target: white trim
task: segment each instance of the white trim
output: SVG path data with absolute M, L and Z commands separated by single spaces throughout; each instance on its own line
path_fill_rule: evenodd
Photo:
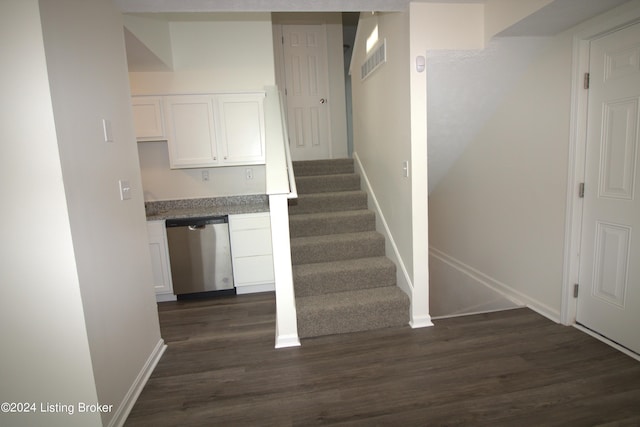
M 160 339 L 133 383 L 126 394 L 123 400 L 116 410 L 108 425 L 110 427 L 123 426 L 134 405 L 152 373 L 167 347 L 163 339 Z
M 640 361 L 640 355 L 635 353 L 630 350 L 603 336 L 577 323 L 572 326 L 581 331 L 589 335 L 610 346 L 632 358 L 636 360 Z
M 468 316 L 483 314 L 500 312 L 505 311 L 522 309 L 527 307 L 522 306 L 518 307 L 505 308 L 490 310 L 485 310 L 474 312 L 463 313 L 447 315 L 433 317 L 433 320 L 440 320 L 444 319 L 461 317 Z
M 156 295 L 156 302 L 166 302 L 175 301 L 177 300 L 177 296 L 175 294 L 171 293 L 159 293 L 157 294 Z
M 272 194 L 269 197 L 271 231 L 276 295 L 276 330 L 275 347 L 279 348 L 300 345 L 298 338 L 297 316 L 293 281 L 290 240 L 287 194 L 276 195 Z
M 277 349 L 281 348 L 296 347 L 301 345 L 299 338 L 297 334 L 293 335 L 277 335 L 276 337 L 275 348 Z
M 429 250 L 429 254 L 477 282 L 498 293 L 518 305 L 527 307 L 541 315 L 557 323 L 559 322 L 559 312 L 541 302 L 526 295 L 518 291 L 511 286 L 499 281 L 453 257 L 435 248 L 431 247 Z
M 361 176 L 364 189 L 368 195 L 368 199 L 369 207 L 375 211 L 378 220 L 376 220 L 376 230 L 385 236 L 385 248 L 386 256 L 390 258 L 397 266 L 396 281 L 398 286 L 409 296 L 412 306 L 414 303 L 414 287 L 408 271 L 403 261 L 387 222 L 383 214 L 367 175 L 359 158 L 355 151 L 353 157 L 357 173 Z M 410 314 L 411 318 L 409 324 L 412 328 L 419 328 L 433 326 L 430 315 L 420 316 L 414 316 L 411 309 Z
M 564 260 L 560 322 L 565 325 L 574 325 L 576 321 L 577 307 L 577 299 L 573 297 L 573 285 L 579 282 L 579 273 L 583 202 L 578 196 L 577 190 L 579 183 L 584 182 L 585 172 L 584 165 L 586 158 L 586 133 L 588 98 L 587 93 L 583 88 L 583 74 L 589 70 L 589 46 L 590 40 L 606 33 L 615 31 L 640 20 L 640 1 L 634 0 L 604 14 L 594 22 L 579 26 L 580 30 L 574 34 L 573 47 L 572 94 L 569 151 L 567 182 L 567 205 L 565 221 L 565 237 Z
M 265 284 L 247 285 L 240 286 L 236 286 L 236 293 L 237 295 L 257 293 L 268 292 L 275 292 L 275 283 L 269 283 Z
M 432 323 L 432 318 L 429 314 L 425 316 L 412 316 L 412 318 L 409 323 L 410 327 L 413 329 L 428 327 L 434 326 L 433 321 Z

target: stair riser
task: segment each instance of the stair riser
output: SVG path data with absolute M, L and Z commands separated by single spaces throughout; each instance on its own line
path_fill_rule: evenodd
M 346 218 L 342 217 L 314 218 L 309 219 L 295 216 L 290 216 L 290 237 L 300 237 L 359 232 L 375 230 L 375 213 L 363 210 L 361 215 L 353 216 Z
M 289 215 L 309 213 L 330 212 L 367 209 L 367 195 L 363 192 L 359 192 L 355 194 L 353 193 L 344 194 L 338 193 L 329 193 L 318 196 L 306 196 L 302 195 L 290 203 L 289 208 Z
M 360 190 L 360 176 L 353 174 L 348 175 L 334 175 L 312 176 L 298 176 L 296 179 L 296 185 L 299 194 L 321 193 L 343 191 L 351 191 Z
M 331 293 L 388 286 L 394 286 L 396 282 L 396 273 L 395 266 L 386 266 L 370 269 L 355 269 L 348 271 L 338 270 L 321 273 L 303 274 L 295 269 L 294 265 L 293 277 L 296 297 L 301 297 Z
M 407 299 L 400 300 L 395 299 L 370 305 L 336 309 L 316 310 L 308 313 L 303 310 L 298 310 L 298 333 L 301 338 L 305 338 L 332 334 L 356 332 L 404 325 L 408 323 L 409 304 Z
M 379 236 L 379 238 L 371 239 L 363 239 L 348 241 L 307 242 L 299 243 L 296 239 L 292 239 L 291 246 L 292 264 L 296 265 L 308 263 L 314 263 L 371 257 L 384 256 L 385 252 L 385 244 L 383 236 Z
M 385 238 L 375 231 L 375 214 L 368 210 L 366 193 L 360 190 L 360 177 L 354 173 L 354 163 L 351 159 L 294 162 L 293 166 L 299 198 L 289 202 L 291 247 L 298 327 L 298 333 L 301 338 L 361 331 L 405 325 L 409 322 L 409 298 L 396 285 L 396 267 L 385 255 Z
M 354 164 L 352 159 L 341 159 L 343 160 L 325 161 L 297 162 L 293 162 L 294 173 L 296 177 L 301 176 L 326 175 L 352 173 L 354 172 Z

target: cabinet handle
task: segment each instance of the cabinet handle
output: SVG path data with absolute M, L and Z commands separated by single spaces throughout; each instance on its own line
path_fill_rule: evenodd
M 227 160 L 227 156 L 226 157 L 225 155 L 224 160 Z
M 217 157 L 213 157 L 214 162 L 216 159 L 217 161 Z

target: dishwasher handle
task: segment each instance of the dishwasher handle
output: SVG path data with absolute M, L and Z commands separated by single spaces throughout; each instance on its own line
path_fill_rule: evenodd
M 228 223 L 228 216 L 223 216 L 198 217 L 190 218 L 167 219 L 165 223 L 167 228 L 172 227 L 187 227 L 192 231 L 203 228 L 209 224 L 215 224 Z

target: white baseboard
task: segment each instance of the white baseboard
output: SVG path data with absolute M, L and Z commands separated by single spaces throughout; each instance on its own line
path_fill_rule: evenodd
M 277 335 L 276 337 L 275 348 L 277 349 L 279 348 L 296 347 L 301 345 L 299 338 L 297 334 L 293 335 Z
M 175 294 L 171 293 L 164 293 L 162 294 L 156 294 L 156 302 L 164 302 L 175 301 L 177 300 L 177 296 Z
M 152 373 L 167 347 L 163 339 L 160 339 L 141 370 L 121 403 L 116 410 L 114 415 L 108 425 L 110 427 L 119 427 L 123 426 L 134 405 Z
M 430 247 L 429 254 L 477 282 L 489 288 L 510 300 L 515 304 L 527 307 L 541 315 L 557 323 L 560 321 L 560 313 L 556 310 L 527 295 L 526 295 L 510 286 L 495 279 L 451 256 L 435 248 Z
M 266 292 L 275 292 L 275 282 L 270 284 L 249 285 L 243 286 L 236 286 L 236 294 L 240 295 L 243 294 L 257 293 Z
M 434 326 L 431 316 L 424 316 L 422 317 L 416 317 L 412 318 L 409 324 L 413 330 L 414 329 L 428 327 Z

